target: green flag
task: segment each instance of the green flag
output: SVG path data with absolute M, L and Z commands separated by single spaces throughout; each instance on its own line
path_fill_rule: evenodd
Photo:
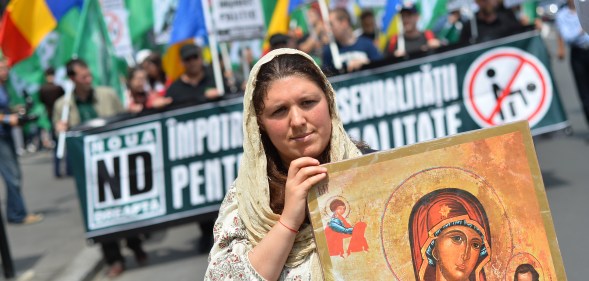
M 418 26 L 421 30 L 427 30 L 432 28 L 436 23 L 439 18 L 447 13 L 446 2 L 448 1 L 442 0 L 417 0 L 416 5 L 420 13 L 420 18 Z
M 73 49 L 74 55 L 86 61 L 93 76 L 93 84 L 96 86 L 108 86 L 116 90 L 122 102 L 124 89 L 120 79 L 124 78 L 126 63 L 116 57 L 108 33 L 99 4 L 98 0 L 88 0 L 84 2 L 84 6 L 82 11 L 76 38 Z
M 129 14 L 128 22 L 129 24 L 129 29 L 132 43 L 135 49 L 153 48 L 148 36 L 149 32 L 153 30 L 154 22 L 153 1 L 125 0 L 125 4 Z

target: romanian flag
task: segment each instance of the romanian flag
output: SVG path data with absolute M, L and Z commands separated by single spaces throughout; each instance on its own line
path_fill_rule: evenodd
M 383 31 L 379 40 L 379 44 L 382 51 L 386 48 L 389 38 L 390 38 L 398 33 L 398 29 L 397 24 L 401 24 L 400 21 L 400 17 L 399 12 L 401 7 L 402 1 L 400 0 L 387 0 L 386 2 L 385 11 L 384 15 L 382 19 L 382 29 Z
M 298 8 L 298 6 L 302 5 L 304 1 L 302 0 L 290 0 L 289 3 L 288 10 L 288 14 L 291 14 L 294 10 Z
M 180 0 L 177 7 L 171 30 L 171 36 L 168 48 L 162 59 L 162 63 L 169 82 L 176 80 L 184 71 L 179 54 L 179 51 L 182 46 L 186 44 L 194 44 L 194 37 L 200 37 L 206 40 L 207 34 L 206 25 L 204 19 L 204 13 L 201 1 L 191 0 Z
M 267 32 L 263 48 L 266 54 L 269 50 L 270 46 L 268 41 L 271 36 L 278 33 L 284 34 L 288 34 L 289 32 L 290 15 L 300 6 L 306 2 L 302 0 L 284 0 L 270 1 L 266 0 L 263 4 L 266 12 L 268 6 L 274 5 L 274 8 L 271 14 L 270 19 L 267 23 Z
M 268 24 L 266 37 L 263 48 L 265 52 L 269 51 L 270 46 L 268 41 L 271 36 L 278 33 L 287 34 L 289 30 L 289 15 L 288 10 L 290 5 L 289 0 L 277 0 L 276 4 L 269 23 Z
M 49 34 L 56 27 L 59 20 L 73 7 L 81 7 L 84 0 L 12 0 L 7 7 L 0 26 L 0 46 L 10 65 L 13 65 L 30 56 L 48 33 Z

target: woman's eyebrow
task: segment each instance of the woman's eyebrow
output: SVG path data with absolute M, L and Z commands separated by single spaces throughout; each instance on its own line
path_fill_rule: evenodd
M 459 230 L 452 230 L 448 232 L 443 235 L 448 235 L 458 233 L 462 235 L 465 235 L 463 231 Z

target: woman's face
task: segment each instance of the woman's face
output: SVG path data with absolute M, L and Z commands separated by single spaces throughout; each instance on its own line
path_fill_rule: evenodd
M 291 161 L 304 156 L 318 158 L 326 148 L 330 140 L 332 128 L 327 99 L 324 92 L 314 83 L 306 78 L 295 76 L 289 76 L 272 82 L 269 86 L 266 97 L 264 99 L 264 108 L 259 119 L 261 124 L 261 129 L 265 131 L 278 152 L 285 166 L 288 167 Z
M 158 68 L 156 64 L 150 61 L 144 61 L 144 64 L 143 62 L 142 66 L 146 71 L 148 76 L 149 75 L 151 77 L 157 77 L 159 73 L 158 72 Z
M 474 269 L 477 263 L 483 242 L 480 235 L 472 228 L 464 226 L 451 226 L 441 232 L 436 241 L 434 253 L 438 260 L 436 268 L 436 275 L 442 275 L 444 280 L 450 280 L 454 281 L 461 280 L 467 280 Z
M 142 70 L 137 70 L 133 75 L 132 79 L 129 82 L 129 87 L 132 91 L 137 92 L 141 92 L 145 90 L 145 86 L 147 82 L 146 77 L 146 72 Z

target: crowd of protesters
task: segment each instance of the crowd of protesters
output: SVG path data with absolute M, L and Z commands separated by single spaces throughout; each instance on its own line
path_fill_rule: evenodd
M 449 7 L 446 15 L 439 17 L 429 29 L 419 30 L 420 11 L 414 4 L 406 3 L 399 7 L 400 21 L 399 33 L 388 37 L 381 31 L 375 11 L 371 9 L 364 10 L 357 16 L 346 7 L 336 7 L 330 10 L 327 20 L 322 20 L 318 5 L 312 3 L 306 11 L 306 33 L 301 32 L 299 28 L 293 27 L 286 33 L 269 34 L 268 39 L 269 47 L 266 51 L 285 47 L 298 49 L 312 56 L 328 76 L 359 70 L 374 62 L 394 63 L 409 58 L 430 54 L 440 48 L 448 48 L 455 44 L 459 46 L 496 39 L 534 27 L 540 28 L 542 24 L 540 19 L 531 20 L 523 14 L 518 6 L 506 8 L 501 0 L 476 0 L 473 7 Z M 222 94 L 216 88 L 212 67 L 206 65 L 201 47 L 191 44 L 180 49 L 180 56 L 185 72 L 174 82 L 167 78 L 162 66 L 162 57 L 156 51 L 140 50 L 136 56 L 136 66 L 128 70 L 123 105 L 127 112 L 144 114 L 145 110 L 175 108 L 184 105 L 204 103 L 222 98 Z M 40 99 L 45 105 L 49 119 L 56 120 L 52 105 L 64 92 L 52 80 L 54 70 L 49 68 L 46 72 L 47 79 L 40 92 Z M 238 73 L 232 69 L 225 69 L 226 64 L 221 64 L 225 94 L 240 93 L 244 90 L 247 72 Z M 45 140 L 38 146 L 53 147 L 56 139 L 53 131 L 38 139 Z M 251 50 L 247 49 L 242 50 L 246 59 L 241 62 L 246 69 L 254 64 L 257 58 L 251 56 Z M 55 176 L 59 177 L 63 174 L 71 175 L 70 168 L 63 173 L 56 158 Z M 336 58 L 332 52 L 334 47 L 329 45 L 331 37 L 337 50 Z M 574 47 L 575 56 L 580 57 L 583 52 Z M 564 43 L 559 51 L 559 58 L 564 55 Z M 581 67 L 574 67 L 575 73 L 581 72 Z M 567 29 L 560 28 L 566 33 Z M 249 50 L 249 57 L 245 54 Z

